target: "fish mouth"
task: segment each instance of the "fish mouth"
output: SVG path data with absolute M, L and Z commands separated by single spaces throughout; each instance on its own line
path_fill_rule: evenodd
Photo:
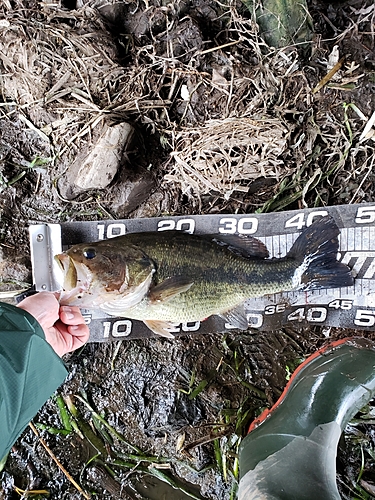
M 59 301 L 61 305 L 81 305 L 81 302 L 85 294 L 89 289 L 92 281 L 91 274 L 88 269 L 84 264 L 76 263 L 69 255 L 62 253 L 55 256 L 55 260 L 58 264 L 63 274 L 63 282 L 61 285 L 62 289 Z

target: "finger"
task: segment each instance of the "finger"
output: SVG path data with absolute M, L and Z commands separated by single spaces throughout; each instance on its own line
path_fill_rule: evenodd
M 69 325 L 67 328 L 68 332 L 70 333 L 72 337 L 76 337 L 75 338 L 83 343 L 86 343 L 89 338 L 90 333 L 89 331 L 89 327 L 85 324 L 80 324 L 78 325 Z
M 49 336 L 49 340 L 47 340 L 58 355 L 62 356 L 83 346 L 87 341 L 89 337 L 89 330 L 86 324 L 74 325 L 66 325 L 61 320 L 55 323 L 55 327 L 50 329 Z
M 66 344 L 69 348 L 69 352 L 73 351 L 81 347 L 88 341 L 89 337 L 89 328 L 84 323 L 79 325 L 69 325 L 67 328 L 67 334 L 63 334 Z
M 61 321 L 67 325 L 78 325 L 84 323 L 84 319 L 79 308 L 77 307 L 65 306 L 61 306 L 60 309 L 59 314 Z

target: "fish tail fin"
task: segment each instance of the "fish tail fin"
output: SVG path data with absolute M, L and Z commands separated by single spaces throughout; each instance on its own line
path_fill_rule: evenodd
M 327 216 L 319 219 L 301 233 L 288 253 L 287 257 L 296 260 L 299 264 L 294 274 L 293 279 L 295 283 L 295 288 L 306 290 L 326 288 L 335 288 L 349 286 L 353 285 L 354 280 L 349 267 L 344 264 L 337 261 L 337 255 L 339 247 L 338 236 L 340 233 L 338 226 L 332 217 Z

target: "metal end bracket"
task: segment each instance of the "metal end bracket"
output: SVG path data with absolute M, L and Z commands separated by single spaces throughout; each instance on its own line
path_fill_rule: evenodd
M 36 291 L 56 291 L 61 289 L 62 277 L 62 272 L 54 258 L 55 255 L 62 252 L 61 235 L 61 226 L 58 224 L 41 224 L 39 225 L 33 225 L 29 227 L 32 269 L 33 275 L 33 281 Z

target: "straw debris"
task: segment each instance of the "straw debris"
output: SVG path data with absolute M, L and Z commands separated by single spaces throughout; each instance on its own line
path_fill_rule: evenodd
M 116 43 L 106 27 L 97 10 L 86 6 L 72 13 L 54 6 L 45 6 L 34 15 L 25 10 L 30 17 L 19 16 L 19 12 L 11 10 L 7 13 L 7 22 L 0 25 L 0 89 L 2 95 L 2 118 L 7 125 L 3 129 L 18 125 L 44 144 L 40 147 L 45 156 L 50 156 L 55 166 L 55 175 L 59 176 L 71 166 L 78 154 L 82 157 L 89 156 L 96 144 L 98 138 L 112 125 L 123 122 L 131 111 L 139 111 L 158 105 L 157 100 L 150 101 L 144 88 L 148 79 L 147 71 L 133 66 L 129 69 L 119 64 Z M 15 147 L 10 153 L 10 160 L 17 156 Z M 29 156 L 24 162 L 33 160 Z
M 224 201 L 237 200 L 263 210 L 284 207 L 299 199 L 304 204 L 310 192 L 319 190 L 320 201 L 325 202 L 325 188 L 319 188 L 320 183 L 346 169 L 350 178 L 359 169 L 357 142 L 359 137 L 364 159 L 370 157 L 371 118 L 365 135 L 360 122 L 344 110 L 344 101 L 337 92 L 351 90 L 363 80 L 363 68 L 342 48 L 341 39 L 351 34 L 349 27 L 333 44 L 338 57 L 345 61 L 334 82 L 328 80 L 319 91 L 312 92 L 329 69 L 329 54 L 316 47 L 311 66 L 304 67 L 298 48 L 291 46 L 278 50 L 268 47 L 260 37 L 261 27 L 242 3 L 210 3 L 206 10 L 189 8 L 176 3 L 161 7 L 151 3 L 147 6 L 97 0 L 81 1 L 79 10 L 70 11 L 55 4 L 38 4 L 30 0 L 35 9 L 13 11 L 7 3 L 2 7 L 4 18 L 0 24 L 0 59 L 3 120 L 7 120 L 3 132 L 8 158 L 23 165 L 31 162 L 38 149 L 53 162 L 55 179 L 61 176 L 80 158 L 90 158 L 98 140 L 111 125 L 127 121 L 141 127 L 143 138 L 159 142 L 159 150 L 143 149 L 144 164 L 162 180 L 162 189 L 186 195 L 192 207 L 202 206 L 202 197 Z M 20 129 L 24 136 L 33 137 L 33 152 L 20 161 L 18 149 L 8 145 L 6 130 Z M 357 17 L 357 29 L 367 33 L 373 6 L 352 13 Z M 116 22 L 115 13 L 125 23 L 117 44 L 105 21 Z M 261 178 L 272 180 L 262 198 L 250 185 Z M 367 117 L 371 117 L 373 110 L 364 99 L 355 106 Z M 207 16 L 216 35 L 209 42 L 204 32 Z M 328 67 L 317 74 L 314 64 Z M 121 58 L 117 49 L 122 45 Z M 130 161 L 125 150 L 124 160 Z
M 289 132 L 283 121 L 271 118 L 260 120 L 252 120 L 248 118 L 226 118 L 226 119 L 209 121 L 194 130 L 181 130 L 176 135 L 176 147 L 172 154 L 173 166 L 170 173 L 165 176 L 166 181 L 179 184 L 183 193 L 195 197 L 210 193 L 218 193 L 228 200 L 235 191 L 248 192 L 248 182 L 260 176 L 278 179 L 287 173 L 281 155 L 287 146 Z

